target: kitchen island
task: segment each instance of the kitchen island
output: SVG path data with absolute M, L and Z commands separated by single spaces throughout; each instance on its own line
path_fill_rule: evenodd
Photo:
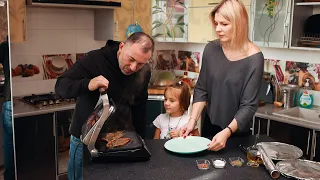
M 117 180 L 143 180 L 147 179 L 158 180 L 181 180 L 224 179 L 228 180 L 232 179 L 237 180 L 257 180 L 272 179 L 263 165 L 261 165 L 257 168 L 249 167 L 246 164 L 247 161 L 245 153 L 241 151 L 238 145 L 241 144 L 245 146 L 252 145 L 254 142 L 255 136 L 251 136 L 247 137 L 233 137 L 228 140 L 227 146 L 224 150 L 217 152 L 205 151 L 200 153 L 189 155 L 181 155 L 168 152 L 164 147 L 165 140 L 146 140 L 145 142 L 152 155 L 149 161 L 143 162 L 111 163 L 100 164 L 94 163 L 84 163 L 84 180 L 94 179 L 99 180 L 110 180 L 108 179 Z M 206 159 L 210 160 L 215 157 L 219 157 L 224 158 L 227 162 L 225 169 L 215 169 L 211 164 L 209 170 L 198 170 L 196 163 L 196 159 Z M 233 167 L 229 164 L 228 157 L 240 156 L 245 162 L 244 166 L 239 168 Z M 258 141 L 273 141 L 273 139 L 263 134 Z M 287 179 L 280 175 L 280 179 Z

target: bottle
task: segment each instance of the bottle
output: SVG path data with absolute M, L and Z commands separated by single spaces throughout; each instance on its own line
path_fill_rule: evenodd
M 308 108 L 308 109 L 312 108 L 313 104 L 313 99 L 312 90 L 309 85 L 309 80 L 311 79 L 306 79 L 305 87 L 302 88 L 302 91 L 299 98 L 299 106 L 303 108 Z

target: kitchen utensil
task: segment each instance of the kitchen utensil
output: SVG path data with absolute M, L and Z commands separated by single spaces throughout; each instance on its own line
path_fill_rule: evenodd
M 258 146 L 251 146 L 247 148 L 247 154 L 246 152 L 248 162 L 247 163 L 248 166 L 253 167 L 258 167 L 260 166 L 258 165 L 263 163 L 261 158 L 261 154 L 257 147 Z
M 164 87 L 169 85 L 174 84 L 174 83 L 176 79 L 175 75 L 174 73 L 170 71 L 165 70 L 163 71 L 158 71 L 155 77 L 154 84 L 155 86 Z
M 98 151 L 95 146 L 95 143 L 101 130 L 101 129 L 105 122 L 108 118 L 115 110 L 115 106 L 113 105 L 110 106 L 109 99 L 107 94 L 106 90 L 101 93 L 101 100 L 102 100 L 99 104 L 99 101 L 93 112 L 85 123 L 82 128 L 82 134 L 80 138 L 83 143 L 88 146 L 88 149 L 92 157 L 98 157 Z
M 273 61 L 273 66 L 276 74 L 276 78 L 280 85 L 281 84 L 284 82 L 284 76 L 282 71 L 280 65 L 278 65 L 279 60 L 273 60 L 272 63 Z
M 147 148 L 143 140 L 136 132 L 132 131 L 123 131 L 123 138 L 128 138 L 131 140 L 126 144 L 121 146 L 115 147 L 108 147 L 106 146 L 108 142 L 104 142 L 99 139 L 107 135 L 104 133 L 100 133 L 101 129 L 106 121 L 110 118 L 113 113 L 115 112 L 116 108 L 111 98 L 110 102 L 106 91 L 103 91 L 97 104 L 92 114 L 85 123 L 82 128 L 82 134 L 80 138 L 82 142 L 86 145 L 85 147 L 88 149 L 91 156 L 91 161 L 107 162 L 116 161 L 144 161 L 148 160 L 151 156 L 151 154 Z
M 196 161 L 198 169 L 203 170 L 208 170 L 210 167 L 210 161 L 206 159 L 200 159 L 196 160 Z
M 263 163 L 268 171 L 271 177 L 274 178 L 278 178 L 280 177 L 280 173 L 276 167 L 275 166 L 273 162 L 267 154 L 263 146 L 258 145 L 257 147 L 261 155 L 262 156 L 260 156 L 263 162 Z
M 283 84 L 280 86 L 280 90 L 283 104 L 284 104 L 284 108 L 289 108 L 293 107 L 297 105 L 298 97 L 299 86 L 298 85 L 288 84 Z
M 299 148 L 295 146 L 283 143 L 277 142 L 261 142 L 256 145 L 258 146 L 262 146 L 264 149 L 268 157 L 274 160 L 281 160 L 296 159 L 300 158 L 303 154 L 302 150 Z
M 242 167 L 244 162 L 244 160 L 240 157 L 230 157 L 229 159 L 229 163 L 234 167 Z
M 320 163 L 318 162 L 311 161 L 307 160 L 298 159 L 294 160 L 288 160 L 280 161 L 276 164 L 276 168 L 280 171 L 281 174 L 287 177 L 291 177 L 302 180 L 319 180 L 320 178 Z
M 212 158 L 211 161 L 212 159 L 212 163 L 215 168 L 220 169 L 224 168 L 226 164 L 226 163 L 225 159 L 221 158 Z
M 195 136 L 187 136 L 186 138 L 180 137 L 172 139 L 168 141 L 164 144 L 165 149 L 172 152 L 182 154 L 191 154 L 200 152 L 205 150 L 208 149 L 208 144 L 210 144 L 211 140 L 208 139 L 203 137 Z

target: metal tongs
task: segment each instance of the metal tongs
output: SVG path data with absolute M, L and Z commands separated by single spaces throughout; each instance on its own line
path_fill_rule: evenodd
M 113 103 L 111 104 L 110 105 L 109 100 L 107 93 L 107 90 L 104 90 L 101 94 L 100 98 L 101 98 L 103 104 L 103 108 L 102 113 L 100 117 L 89 131 L 83 138 L 81 134 L 81 136 L 80 138 L 85 145 L 87 145 L 87 147 L 92 157 L 98 157 L 98 151 L 95 147 L 95 144 L 101 130 L 105 122 L 109 117 L 115 110 L 116 109 L 112 100 L 111 98 L 110 101 Z M 96 107 L 98 106 L 99 102 L 98 100 L 98 103 Z

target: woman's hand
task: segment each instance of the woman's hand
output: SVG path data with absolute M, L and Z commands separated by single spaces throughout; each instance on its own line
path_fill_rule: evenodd
M 231 135 L 230 131 L 227 129 L 225 129 L 221 131 L 214 136 L 211 142 L 208 146 L 208 150 L 214 151 L 218 151 L 224 148 L 225 148 L 225 147 L 227 140 Z
M 171 130 L 170 133 L 169 133 L 171 138 L 176 138 L 180 136 L 180 130 Z
M 188 123 L 182 127 L 181 127 L 179 136 L 183 136 L 184 138 L 189 135 L 189 133 L 193 131 L 196 125 L 196 120 L 192 119 L 190 119 Z

